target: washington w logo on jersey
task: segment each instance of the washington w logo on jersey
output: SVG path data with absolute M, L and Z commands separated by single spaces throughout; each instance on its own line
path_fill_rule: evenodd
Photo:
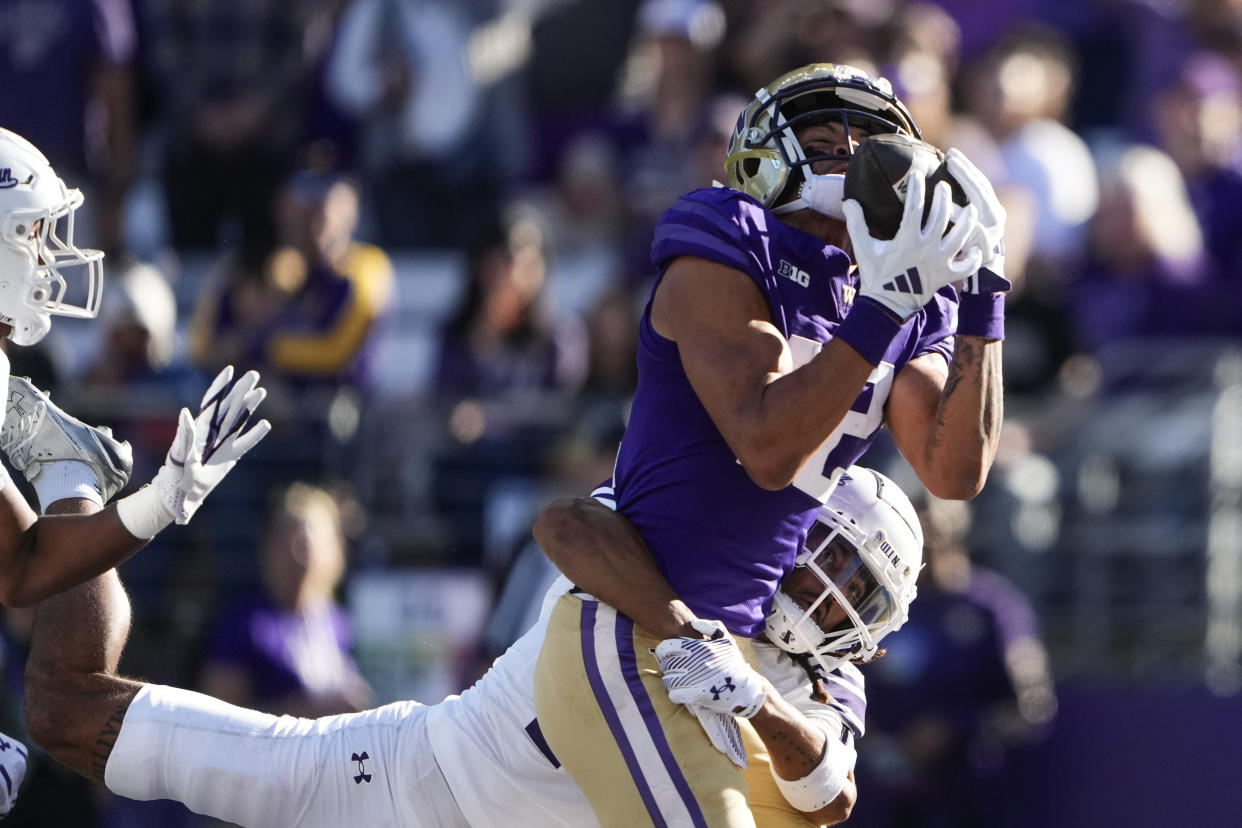
M 805 271 L 798 268 L 784 259 L 779 261 L 777 273 L 781 276 L 797 283 L 803 287 L 808 287 L 810 280 L 809 274 Z

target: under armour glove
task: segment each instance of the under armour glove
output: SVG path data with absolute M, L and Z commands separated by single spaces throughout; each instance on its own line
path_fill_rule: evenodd
M 27 750 L 24 744 L 0 732 L 0 820 L 10 813 L 16 802 L 21 784 L 27 769 Z
M 178 429 L 163 465 L 151 483 L 117 503 L 118 516 L 128 531 L 138 538 L 149 539 L 170 523 L 186 524 L 211 492 L 244 454 L 254 447 L 271 429 L 270 423 L 264 419 L 247 429 L 251 416 L 267 394 L 259 384 L 259 373 L 250 371 L 234 381 L 232 365 L 225 367 L 215 379 L 202 399 L 198 416 L 193 418 L 187 408 L 180 411 Z
M 959 291 L 960 303 L 957 333 L 999 340 L 1004 339 L 1004 294 L 1010 290 L 1012 284 L 1004 275 L 1005 248 L 1004 243 L 1006 212 L 989 180 L 960 150 L 953 148 L 946 153 L 949 172 L 962 187 L 972 205 L 977 206 L 979 218 L 978 228 L 974 241 L 983 253 L 979 269 L 964 280 Z
M 913 171 L 908 176 L 903 215 L 898 231 L 890 241 L 872 238 L 859 201 L 848 199 L 842 205 L 860 277 L 859 296 L 880 303 L 902 321 L 910 318 L 931 299 L 940 288 L 960 280 L 979 269 L 982 258 L 978 243 L 971 243 L 978 235 L 978 210 L 972 203 L 952 216 L 951 230 L 952 198 L 949 182 L 939 182 L 934 189 L 931 208 L 926 221 L 922 221 L 926 182 L 922 174 Z
M 736 717 L 730 714 L 713 711 L 696 705 L 686 705 L 687 709 L 694 714 L 714 747 L 726 756 L 737 766 L 744 769 L 748 767 L 748 759 Z
M 720 623 L 696 619 L 692 624 L 710 638 L 704 639 L 682 637 L 663 640 L 656 648 L 655 654 L 663 675 L 662 683 L 673 702 L 714 712 L 751 717 L 760 709 L 766 696 L 766 683 L 760 674 L 747 664 L 737 644 Z

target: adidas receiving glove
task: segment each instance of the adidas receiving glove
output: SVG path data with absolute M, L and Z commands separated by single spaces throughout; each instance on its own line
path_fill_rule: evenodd
M 949 172 L 962 188 L 971 204 L 977 208 L 979 219 L 974 237 L 968 243 L 978 247 L 981 251 L 980 273 L 973 274 L 966 279 L 965 292 L 977 294 L 1008 291 L 1011 285 L 1004 275 L 1004 237 L 1007 214 L 990 181 L 960 150 L 953 148 L 946 153 L 946 161 Z
M 942 181 L 936 185 L 928 218 L 921 223 L 926 183 L 922 174 L 913 171 L 908 177 L 903 216 L 898 231 L 892 240 L 879 240 L 871 237 L 860 203 L 850 198 L 842 204 L 860 278 L 859 295 L 879 303 L 903 321 L 912 316 L 942 287 L 961 280 L 979 268 L 982 254 L 976 243 L 970 243 L 978 235 L 978 212 L 973 203 L 957 212 L 949 229 L 950 218 L 953 210 L 950 184 Z
M 957 333 L 999 340 L 1004 339 L 1004 294 L 1010 290 L 1012 284 L 1004 275 L 1004 241 L 1006 212 L 987 177 L 959 150 L 955 148 L 946 153 L 949 172 L 962 187 L 972 205 L 978 207 L 979 223 L 973 242 L 983 253 L 979 269 L 966 278 L 959 289 L 960 306 Z
M 253 412 L 266 396 L 266 390 L 258 385 L 259 373 L 250 371 L 234 381 L 232 365 L 225 367 L 215 379 L 203 397 L 197 417 L 191 417 L 188 409 L 181 409 L 177 431 L 164 463 L 152 482 L 135 493 L 117 502 L 118 516 L 127 530 L 136 537 L 147 540 L 170 523 L 186 524 L 211 492 L 244 454 L 254 447 L 271 430 L 270 422 L 263 420 L 246 429 Z
M 0 732 L 0 820 L 10 813 L 16 802 L 21 784 L 27 769 L 27 748 L 20 742 Z

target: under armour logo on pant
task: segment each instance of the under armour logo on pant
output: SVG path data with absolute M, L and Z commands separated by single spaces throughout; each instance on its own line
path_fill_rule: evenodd
M 709 688 L 713 695 L 713 700 L 719 700 L 722 692 L 735 690 L 736 686 L 732 683 L 731 676 L 725 677 L 724 686 L 719 688 L 713 686 Z
M 356 753 L 351 754 L 351 761 L 356 762 L 358 773 L 354 778 L 355 784 L 360 784 L 364 781 L 369 784 L 372 780 L 372 775 L 366 772 L 365 762 L 369 759 L 368 753 L 364 751 L 360 754 Z
M 904 274 L 900 274 L 891 281 L 882 285 L 882 289 L 895 292 L 904 293 L 921 293 L 923 289 L 920 275 L 915 267 L 911 267 Z

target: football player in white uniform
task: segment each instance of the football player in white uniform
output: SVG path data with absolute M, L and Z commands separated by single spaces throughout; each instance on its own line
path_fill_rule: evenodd
M 250 828 L 333 828 L 354 823 L 376 826 L 584 826 L 598 823 L 589 804 L 543 741 L 534 710 L 535 667 L 551 607 L 573 584 L 563 577 L 548 591 L 539 621 L 472 688 L 429 707 L 408 700 L 364 712 L 313 719 L 278 717 L 238 708 L 199 693 L 124 679 L 114 673 L 127 626 L 125 595 L 113 581 L 95 581 L 92 599 L 44 620 L 56 635 L 38 629 L 27 672 L 27 717 L 33 737 L 59 761 L 131 799 L 178 799 L 193 810 Z M 873 654 L 877 640 L 904 621 L 921 555 L 921 532 L 899 490 L 860 474 L 861 486 L 842 485 L 837 509 L 825 508 L 815 548 L 807 547 L 787 605 L 771 618 L 774 644 L 755 644 L 754 656 L 763 678 L 733 651 L 713 652 L 708 671 L 719 680 L 760 691 L 752 723 L 745 728 L 756 789 L 751 795 L 762 825 L 806 824 L 801 813 L 842 816 L 829 808 L 844 792 L 844 814 L 852 802 L 853 740 L 862 734 L 864 697 L 861 676 L 847 659 Z M 542 525 L 555 531 L 543 540 L 577 550 L 558 550 L 554 555 L 601 594 L 609 594 L 610 569 L 592 565 L 592 533 L 604 542 L 628 524 L 601 509 L 593 522 L 578 523 L 573 506 L 553 505 Z M 712 721 L 711 700 L 690 698 L 711 689 L 675 662 L 704 642 L 696 618 L 677 618 L 692 625 L 664 643 L 670 692 L 679 693 Z M 621 553 L 622 542 L 610 544 L 612 561 L 626 560 L 627 571 L 645 569 L 644 582 L 660 584 L 661 578 L 641 544 Z M 654 628 L 665 629 L 669 619 L 658 606 L 651 614 L 621 598 L 609 596 Z M 782 749 L 767 772 L 766 738 L 779 738 Z M 799 746 L 801 762 L 791 774 L 786 760 L 790 745 Z M 887 537 L 887 555 L 874 538 Z
M 596 616 L 595 629 L 621 630 L 627 616 L 653 637 L 666 639 L 654 649 L 669 700 L 637 692 L 637 675 L 628 688 L 606 688 L 613 699 L 625 694 L 649 701 L 665 732 L 693 741 L 686 733 L 700 723 L 714 746 L 744 770 L 749 806 L 757 826 L 831 824 L 847 818 L 856 795 L 853 783 L 854 739 L 862 736 L 865 705 L 862 676 L 851 662 L 867 662 L 879 653 L 879 640 L 905 623 L 921 563 L 922 535 L 915 511 L 901 489 L 878 472 L 854 466 L 844 472 L 808 532 L 794 569 L 782 582 L 760 638 L 735 642 L 717 622 L 713 627 L 697 618 L 651 565 L 637 530 L 586 499 L 557 501 L 544 509 L 534 530 L 549 557 L 585 591 L 577 595 Z M 650 786 L 675 787 L 675 775 L 663 779 L 659 759 L 648 759 L 642 774 Z M 636 753 L 644 747 L 644 738 L 630 735 Z M 735 713 L 742 715 L 741 751 Z M 688 814 L 676 824 L 700 824 Z M 684 714 L 665 702 L 684 702 Z M 757 671 L 742 663 L 742 649 Z
M 243 432 L 253 411 L 266 395 L 253 371 L 234 381 L 231 365 L 219 374 L 204 395 L 197 418 L 184 409 L 166 462 L 150 486 L 99 511 L 129 480 L 133 458 L 128 444 L 114 439 L 108 429 L 94 429 L 65 414 L 28 380 L 9 376 L 9 359 L 0 346 L 0 387 L 7 402 L 0 443 L 12 465 L 27 477 L 51 517 L 38 518 L 0 466 L 0 604 L 24 607 L 107 572 L 134 553 L 169 522 L 185 523 L 237 460 L 268 432 L 266 421 Z M 84 199 L 79 191 L 67 187 L 37 148 L 13 132 L 0 128 L 0 338 L 21 346 L 34 345 L 49 332 L 52 316 L 95 317 L 101 294 L 103 253 L 74 245 L 74 214 Z M 25 771 L 25 748 L 0 733 L 0 816 L 9 812 Z
M 242 433 L 265 392 L 255 371 L 235 380 L 230 365 L 217 376 L 202 399 L 197 418 L 183 408 L 167 460 L 151 484 L 89 519 L 38 519 L 4 472 L 0 472 L 0 603 L 25 606 L 105 572 L 134 553 L 161 529 L 174 521 L 184 524 L 237 460 L 271 429 L 265 421 Z M 84 199 L 79 191 L 67 187 L 37 148 L 13 132 L 0 128 L 0 338 L 25 347 L 39 342 L 49 331 L 53 314 L 92 319 L 97 313 L 102 290 L 102 252 L 74 245 L 74 215 Z M 131 448 L 104 429 L 91 429 L 51 405 L 47 395 L 22 378 L 9 378 L 9 357 L 0 348 L 0 375 L 8 405 L 0 437 L 0 445 L 14 466 L 30 480 L 42 505 L 75 498 L 101 505 L 126 485 L 132 466 Z

